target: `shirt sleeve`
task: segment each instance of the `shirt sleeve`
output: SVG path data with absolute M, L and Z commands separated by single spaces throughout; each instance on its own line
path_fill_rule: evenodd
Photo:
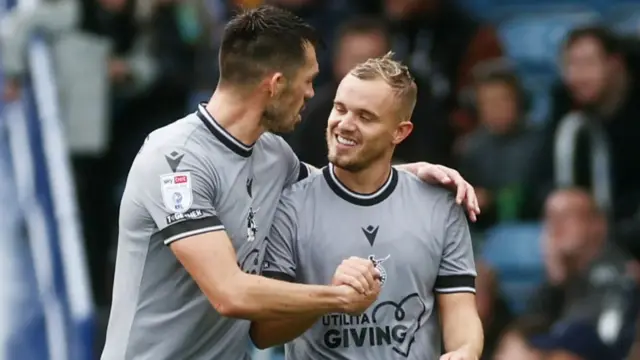
M 475 293 L 475 281 L 476 273 L 472 243 L 469 228 L 465 214 L 461 206 L 457 205 L 453 199 L 453 195 L 448 194 L 446 208 L 442 215 L 446 216 L 443 222 L 444 226 L 443 241 L 444 241 L 443 252 L 435 285 L 433 290 L 438 293 L 449 293 L 468 292 Z
M 224 230 L 224 227 L 217 215 L 215 207 L 216 191 L 219 181 L 214 169 L 198 159 L 197 155 L 178 149 L 170 149 L 166 154 L 160 151 L 135 160 L 143 162 L 141 171 L 136 173 L 139 182 L 137 187 L 138 193 L 136 197 L 140 203 L 147 211 L 158 229 L 157 234 L 166 245 L 185 238 L 209 232 Z
M 270 232 L 266 240 L 266 248 L 262 271 L 262 275 L 271 278 L 292 282 L 296 279 L 297 259 L 296 247 L 297 235 L 297 213 L 294 203 L 292 194 L 289 190 L 285 190 L 281 197 Z
M 287 165 L 287 179 L 285 183 L 285 187 L 289 187 L 295 183 L 308 177 L 309 175 L 309 167 L 305 163 L 301 162 L 288 143 L 280 138 L 282 144 L 285 157 Z

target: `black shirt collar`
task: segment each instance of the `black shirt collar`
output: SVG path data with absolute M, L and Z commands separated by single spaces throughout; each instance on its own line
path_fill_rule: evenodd
M 206 103 L 199 103 L 196 114 L 213 135 L 228 148 L 243 157 L 248 157 L 252 154 L 253 146 L 255 144 L 246 145 L 232 135 L 217 122 L 205 107 Z
M 386 182 L 376 191 L 370 194 L 363 194 L 352 191 L 342 184 L 335 174 L 334 164 L 330 164 L 323 169 L 324 177 L 328 185 L 334 192 L 338 196 L 347 201 L 356 205 L 365 206 L 370 206 L 375 205 L 385 200 L 392 194 L 398 183 L 398 174 L 396 169 L 392 168 L 392 169 Z

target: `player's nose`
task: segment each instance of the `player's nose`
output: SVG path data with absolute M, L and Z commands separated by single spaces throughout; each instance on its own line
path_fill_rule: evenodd
M 314 97 L 315 95 L 315 91 L 313 87 L 314 86 L 309 86 L 306 91 L 305 94 L 305 100 L 308 100 Z
M 351 131 L 357 130 L 356 129 L 353 113 L 349 112 L 341 116 L 337 125 L 338 130 Z

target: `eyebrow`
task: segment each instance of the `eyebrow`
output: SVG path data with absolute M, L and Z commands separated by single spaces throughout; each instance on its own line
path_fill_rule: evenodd
M 362 113 L 377 119 L 379 116 L 371 111 L 361 108 L 356 108 L 355 111 L 358 112 Z M 339 105 L 341 106 L 346 107 L 344 103 L 338 100 L 335 100 L 334 103 L 334 107 L 335 105 Z

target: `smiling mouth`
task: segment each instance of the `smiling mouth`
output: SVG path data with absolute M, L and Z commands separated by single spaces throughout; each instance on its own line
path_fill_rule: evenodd
M 353 140 L 349 139 L 339 135 L 336 135 L 334 136 L 338 144 L 345 146 L 355 146 L 358 144 Z

